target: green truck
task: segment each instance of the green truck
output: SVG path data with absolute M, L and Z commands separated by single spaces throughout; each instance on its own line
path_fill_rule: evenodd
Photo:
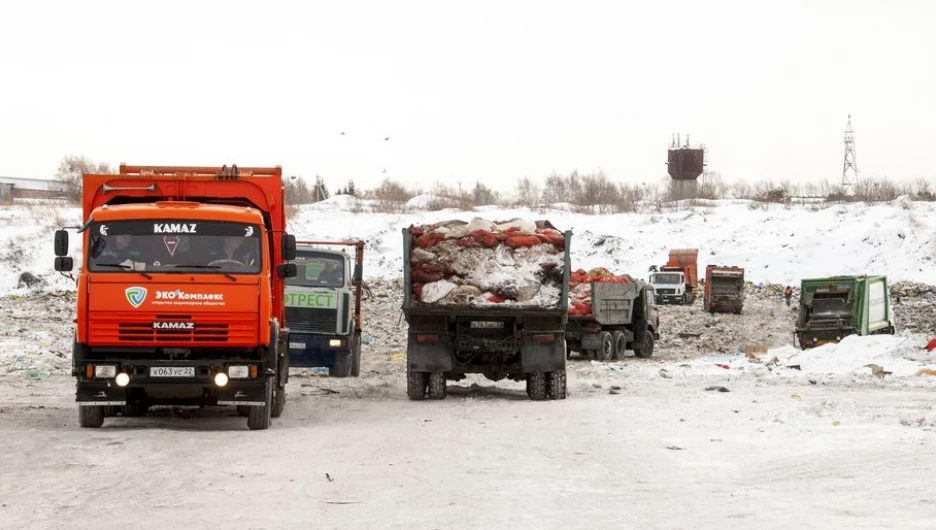
M 836 342 L 849 335 L 895 334 L 895 329 L 893 321 L 886 276 L 839 276 L 823 278 L 803 279 L 801 283 L 799 310 L 796 326 L 795 338 L 803 349 L 809 348 L 832 342 Z

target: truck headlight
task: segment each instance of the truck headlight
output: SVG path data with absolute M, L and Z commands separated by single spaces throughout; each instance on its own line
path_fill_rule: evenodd
M 239 365 L 237 366 L 229 366 L 227 372 L 228 376 L 233 379 L 245 379 L 249 377 L 249 366 L 245 365 Z
M 223 387 L 227 384 L 229 379 L 227 374 L 222 372 L 218 372 L 214 377 L 214 383 L 219 387 Z
M 95 365 L 94 376 L 97 378 L 114 378 L 117 373 L 117 367 L 114 365 Z
M 342 339 L 330 339 L 329 342 L 329 347 L 335 348 L 344 346 L 344 340 Z
M 120 387 L 125 387 L 129 384 L 130 380 L 130 376 L 124 372 L 120 372 L 122 373 L 117 374 L 115 378 L 115 383 Z

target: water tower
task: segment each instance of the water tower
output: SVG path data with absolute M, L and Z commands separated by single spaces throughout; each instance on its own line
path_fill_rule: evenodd
M 702 175 L 705 166 L 704 155 L 704 145 L 697 148 L 690 147 L 688 133 L 685 144 L 681 144 L 681 140 L 678 135 L 672 140 L 668 155 L 668 172 L 671 178 L 671 195 L 674 200 L 691 199 L 697 197 L 697 180 Z

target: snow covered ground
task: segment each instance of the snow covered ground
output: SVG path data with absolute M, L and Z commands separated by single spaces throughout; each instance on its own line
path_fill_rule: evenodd
M 379 213 L 345 196 L 324 202 L 300 208 L 289 228 L 301 238 L 366 238 L 365 276 L 375 292 L 365 303 L 364 328 L 376 340 L 364 348 L 361 379 L 337 380 L 295 370 L 286 411 L 270 431 L 248 432 L 244 421 L 223 408 L 196 412 L 164 408 L 145 418 L 108 418 L 102 430 L 78 429 L 69 360 L 74 301 L 72 281 L 52 272 L 52 231 L 56 226 L 80 224 L 79 209 L 42 205 L 0 207 L 0 435 L 7 450 L 0 453 L 0 521 L 12 527 L 94 526 L 123 527 L 129 520 L 140 526 L 401 528 L 592 527 L 931 527 L 936 506 L 928 486 L 935 469 L 936 399 L 936 355 L 923 349 L 929 333 L 900 332 L 897 336 L 855 337 L 804 352 L 791 347 L 793 314 L 770 289 L 751 288 L 743 315 L 707 315 L 698 307 L 662 307 L 663 337 L 653 358 L 606 363 L 570 360 L 568 400 L 535 404 L 525 399 L 522 384 L 471 378 L 454 385 L 444 402 L 408 402 L 404 392 L 405 324 L 399 321 L 402 227 L 454 218 L 547 218 L 560 229 L 573 229 L 572 258 L 575 269 L 601 266 L 642 277 L 674 247 L 699 247 L 701 264 L 745 265 L 748 279 L 759 284 L 797 284 L 801 277 L 841 274 L 887 274 L 890 280 L 935 284 L 936 204 L 901 201 L 877 205 L 759 205 L 736 200 L 614 216 L 483 208 L 476 212 Z M 752 342 L 771 347 L 766 353 L 748 357 L 738 347 Z M 925 315 L 931 297 L 903 301 Z M 42 281 L 32 288 L 16 284 L 25 271 Z M 868 364 L 880 365 L 888 374 L 876 378 Z

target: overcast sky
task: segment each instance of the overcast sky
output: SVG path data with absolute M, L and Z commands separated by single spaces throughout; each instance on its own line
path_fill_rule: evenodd
M 471 186 L 477 179 L 499 190 L 511 190 L 519 176 L 540 179 L 553 172 L 602 170 L 616 182 L 659 182 L 666 174 L 666 151 L 675 132 L 707 146 L 709 167 L 728 180 L 840 180 L 843 160 L 842 131 L 851 112 L 861 176 L 905 180 L 936 177 L 933 148 L 936 138 L 936 2 L 931 0 L 725 1 L 446 1 L 217 2 L 4 1 L 0 12 L 0 176 L 50 178 L 64 154 L 79 154 L 112 164 L 215 165 L 282 165 L 287 175 L 320 176 L 334 189 L 352 178 L 359 187 L 374 187 L 384 176 L 426 188 L 443 179 Z

